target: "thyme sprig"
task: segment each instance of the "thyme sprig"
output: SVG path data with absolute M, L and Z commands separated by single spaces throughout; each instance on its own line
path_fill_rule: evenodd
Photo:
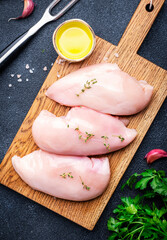
M 121 141 L 122 142 L 126 139 L 120 135 L 111 135 L 114 137 L 118 137 Z
M 92 136 L 93 138 L 94 134 L 89 134 L 91 133 L 85 132 L 84 134 L 86 134 L 86 136 L 84 139 L 83 136 L 83 132 L 82 134 L 81 131 L 79 129 L 79 127 L 75 128 L 76 132 L 77 130 L 79 134 L 79 139 L 83 139 L 86 143 L 88 139 L 89 140 Z
M 83 189 L 85 189 L 89 191 L 90 189 L 91 188 L 87 186 L 83 181 L 81 177 L 82 176 L 79 176 L 82 184 L 83 185 Z
M 78 97 L 79 97 L 81 93 L 85 92 L 86 89 L 90 89 L 91 88 L 93 84 L 97 83 L 97 82 L 96 78 L 93 79 L 89 81 L 88 79 L 84 85 L 84 88 L 82 88 L 80 93 L 75 95 Z
M 110 145 L 105 143 L 104 142 L 104 146 L 108 149 L 106 150 L 111 151 Z
M 75 178 L 70 174 L 73 172 L 67 172 L 69 173 L 64 173 L 60 175 L 63 179 L 64 178 L 68 177 L 71 178 Z
M 105 139 L 105 140 L 109 138 L 106 136 L 102 136 L 100 137 Z
M 85 132 L 87 136 L 85 140 L 85 142 L 88 142 L 86 141 L 95 135 L 93 134 L 91 134 L 87 132 Z
M 110 139 L 106 136 L 101 136 L 101 139 L 102 137 L 105 141 L 104 143 L 103 143 L 107 150 L 110 151 L 111 151 L 110 145 L 106 143 L 107 138 L 108 139 Z

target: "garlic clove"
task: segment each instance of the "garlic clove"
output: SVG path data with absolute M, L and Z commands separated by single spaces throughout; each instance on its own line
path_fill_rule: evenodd
M 21 16 L 20 16 L 16 18 L 11 18 L 7 21 L 9 22 L 10 20 L 14 20 L 28 17 L 33 11 L 34 9 L 35 4 L 34 4 L 33 0 L 24 0 L 24 8 Z
M 161 149 L 154 149 L 152 150 L 145 155 L 144 160 L 146 158 L 147 159 L 147 163 L 150 164 L 154 162 L 156 160 L 160 158 L 167 157 L 167 152 Z

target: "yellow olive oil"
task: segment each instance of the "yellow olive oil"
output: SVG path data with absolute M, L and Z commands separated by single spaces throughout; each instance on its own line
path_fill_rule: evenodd
M 91 50 L 92 50 L 94 43 L 94 37 L 90 29 L 87 25 L 82 22 L 78 21 L 74 21 L 68 22 L 68 21 L 62 25 L 58 30 L 55 39 L 57 48 L 62 55 L 66 58 L 74 60 L 78 60 L 83 58 L 88 55 Z

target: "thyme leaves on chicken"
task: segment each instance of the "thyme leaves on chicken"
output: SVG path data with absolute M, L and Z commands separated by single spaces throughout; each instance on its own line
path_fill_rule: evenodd
M 104 143 L 103 143 L 107 150 L 110 152 L 111 150 L 110 146 L 106 141 L 106 140 L 110 139 L 106 136 L 101 136 L 101 139 L 102 137 L 105 141 Z
M 89 81 L 88 79 L 84 85 L 84 87 L 82 88 L 80 93 L 76 94 L 77 97 L 79 97 L 81 93 L 83 93 L 88 89 L 92 88 L 92 85 L 96 84 L 97 82 L 96 78 L 93 79 Z
M 87 136 L 85 140 L 85 142 L 88 142 L 86 141 L 95 135 L 93 134 L 91 134 L 87 132 L 85 132 Z
M 73 178 L 74 178 L 71 174 L 73 173 L 71 172 L 67 172 L 69 173 L 64 173 L 60 175 L 62 178 L 66 179 L 66 177 Z
M 105 139 L 105 140 L 109 138 L 106 136 L 102 136 L 100 137 Z
M 78 127 L 74 129 L 77 131 L 78 131 L 79 135 L 79 139 L 82 139 L 86 142 L 91 138 L 96 135 L 89 133 L 86 131 L 85 133 L 81 133 L 81 130 L 80 132 L 79 127 Z M 83 135 L 86 135 L 84 138 Z
M 87 186 L 83 181 L 81 177 L 82 176 L 79 176 L 82 184 L 83 185 L 83 189 L 85 189 L 89 191 L 90 189 L 91 188 Z

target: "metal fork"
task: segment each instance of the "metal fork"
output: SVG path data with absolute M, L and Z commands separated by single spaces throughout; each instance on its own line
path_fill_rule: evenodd
M 0 57 L 0 66 L 19 48 L 26 42 L 42 27 L 47 23 L 58 19 L 59 18 L 72 7 L 75 3 L 79 1 L 80 0 L 73 0 L 68 3 L 60 12 L 55 15 L 56 16 L 51 15 L 51 11 L 53 8 L 60 0 L 54 0 L 46 9 L 41 19 L 32 27 L 26 32 L 19 37 L 6 48 L 1 52 Z

